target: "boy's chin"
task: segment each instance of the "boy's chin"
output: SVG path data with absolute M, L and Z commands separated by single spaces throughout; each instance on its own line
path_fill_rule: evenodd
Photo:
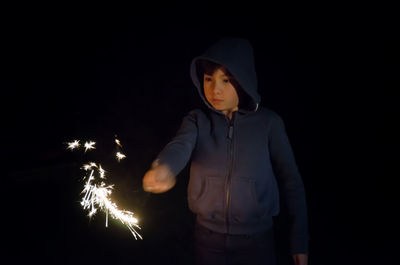
M 218 111 L 225 111 L 230 112 L 231 110 L 232 109 L 221 107 L 222 106 L 217 107 L 213 106 L 214 109 Z
M 226 108 L 219 106 L 212 105 L 215 110 L 222 111 L 226 109 Z
M 224 109 L 222 108 L 213 106 L 213 107 L 215 110 L 222 111 Z

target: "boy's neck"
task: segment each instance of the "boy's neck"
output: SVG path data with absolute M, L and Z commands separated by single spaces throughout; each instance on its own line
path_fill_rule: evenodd
M 238 110 L 238 107 L 235 108 L 231 110 L 226 110 L 222 111 L 224 115 L 226 115 L 231 121 L 232 117 L 233 112 L 234 112 Z

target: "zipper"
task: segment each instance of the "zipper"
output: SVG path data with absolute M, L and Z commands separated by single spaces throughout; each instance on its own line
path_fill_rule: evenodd
M 225 199 L 225 214 L 227 230 L 227 233 L 229 233 L 229 210 L 230 192 L 230 188 L 231 176 L 233 165 L 233 140 L 234 122 L 235 112 L 232 113 L 232 118 L 230 121 L 226 116 L 228 123 L 229 121 L 229 126 L 227 138 L 229 143 L 228 144 L 229 165 L 229 168 L 226 182 L 227 182 L 226 186 Z

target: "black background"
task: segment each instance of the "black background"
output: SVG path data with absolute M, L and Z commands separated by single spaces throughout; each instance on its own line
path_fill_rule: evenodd
M 394 17 L 397 12 L 392 6 L 366 4 L 342 6 L 318 3 L 256 6 L 232 5 L 219 7 L 203 3 L 188 7 L 135 6 L 118 10 L 106 9 L 36 6 L 13 9 L 4 24 L 3 40 L 7 45 L 3 48 L 6 84 L 2 107 L 4 142 L 3 156 L 7 174 L 2 190 L 5 195 L 3 218 L 10 264 L 21 264 L 34 261 L 44 264 L 191 264 L 191 239 L 194 219 L 186 204 L 186 187 L 189 175 L 187 166 L 178 177 L 178 184 L 170 191 L 161 195 L 146 194 L 141 187 L 141 179 L 157 154 L 174 135 L 186 113 L 202 104 L 189 75 L 189 61 L 222 36 L 248 38 L 254 47 L 261 105 L 273 109 L 283 118 L 306 189 L 311 237 L 309 264 L 394 264 L 396 244 L 398 197 L 395 182 L 398 176 L 394 154 L 395 126 L 398 120 L 394 113 L 393 83 L 398 59 L 399 40 Z M 79 204 L 83 186 L 81 164 L 88 161 L 99 161 L 111 172 L 107 180 L 115 185 L 113 196 L 121 208 L 133 211 L 139 218 L 144 239 L 136 241 L 125 226 L 114 220 L 105 228 L 105 215 L 100 213 L 90 220 Z M 280 264 L 291 264 L 283 229 L 277 219 L 277 250 Z M 86 154 L 81 151 L 67 152 L 65 142 L 76 139 L 97 141 L 97 149 Z M 112 159 L 115 133 L 121 141 L 128 157 L 119 164 Z

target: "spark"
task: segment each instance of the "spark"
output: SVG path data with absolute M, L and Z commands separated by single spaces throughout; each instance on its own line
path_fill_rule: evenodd
M 87 163 L 89 164 L 85 164 L 82 166 L 82 170 L 83 169 L 86 171 L 90 170 L 94 167 L 97 167 L 96 163 L 92 162 Z
M 123 154 L 119 152 L 117 152 L 116 155 L 118 162 L 120 162 L 120 160 L 126 158 L 126 155 Z
M 90 174 L 82 191 L 85 194 L 82 199 L 81 204 L 85 210 L 89 210 L 88 216 L 91 217 L 97 213 L 98 209 L 103 210 L 106 214 L 106 228 L 108 225 L 108 213 L 113 218 L 118 220 L 125 225 L 126 225 L 136 239 L 138 237 L 142 239 L 141 235 L 135 229 L 141 229 L 138 223 L 138 219 L 134 217 L 134 215 L 132 212 L 124 210 L 120 210 L 116 204 L 110 200 L 110 196 L 112 192 L 113 185 L 107 185 L 102 181 L 99 186 L 92 182 L 95 180 L 94 173 L 95 170 L 93 169 Z
M 117 139 L 115 139 L 115 143 L 120 147 L 122 148 L 122 146 L 119 140 Z
M 80 146 L 80 144 L 79 140 L 75 140 L 72 142 L 66 144 L 68 145 L 67 149 L 73 150 L 73 149 L 81 147 Z
M 89 142 L 85 142 L 84 146 L 85 148 L 85 152 L 90 149 L 95 149 L 94 144 L 95 146 L 95 142 L 91 141 Z
M 100 164 L 99 166 L 99 170 L 100 178 L 104 179 L 105 177 L 105 171 L 101 166 Z

